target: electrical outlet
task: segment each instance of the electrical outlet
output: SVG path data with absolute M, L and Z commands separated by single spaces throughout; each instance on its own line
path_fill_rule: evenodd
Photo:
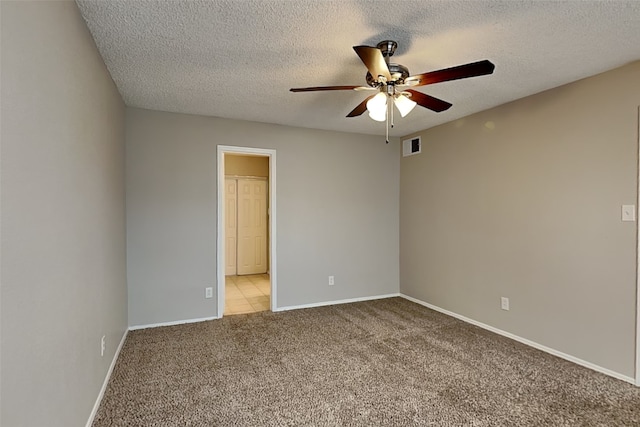
M 101 339 L 101 357 L 103 357 L 105 352 L 106 346 L 106 337 L 104 334 Z
M 509 309 L 509 298 L 503 297 L 501 297 L 501 308 L 508 311 Z
M 212 287 L 208 287 L 206 288 L 205 289 L 205 298 L 212 298 L 213 296 L 213 289 Z
M 335 276 L 328 276 L 328 282 L 329 286 L 333 286 L 335 284 L 334 277 Z

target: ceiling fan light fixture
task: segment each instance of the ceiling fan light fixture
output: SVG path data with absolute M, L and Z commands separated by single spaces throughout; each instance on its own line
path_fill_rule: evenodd
M 415 101 L 410 100 L 406 95 L 400 94 L 394 98 L 394 102 L 400 113 L 403 118 L 412 111 L 417 104 Z
M 387 105 L 387 97 L 386 93 L 381 92 L 377 94 L 367 102 L 367 109 L 371 118 L 376 121 L 386 121 Z

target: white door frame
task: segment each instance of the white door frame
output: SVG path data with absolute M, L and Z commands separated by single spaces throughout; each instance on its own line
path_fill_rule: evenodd
M 636 345 L 635 354 L 635 385 L 640 387 L 640 225 L 636 217 L 636 238 L 637 242 L 636 263 L 636 337 L 635 341 Z M 640 203 L 640 106 L 638 106 L 637 117 L 637 149 L 638 157 L 637 170 L 638 174 L 637 187 L 638 192 L 636 202 L 637 207 Z
M 224 207 L 225 193 L 225 178 L 224 157 L 226 153 L 263 156 L 269 157 L 269 222 L 268 226 L 269 238 L 269 269 L 271 288 L 270 298 L 271 304 L 271 311 L 277 311 L 277 292 L 276 231 L 276 150 L 245 147 L 217 145 L 217 169 L 218 173 L 217 186 L 217 300 L 217 312 L 216 317 L 223 318 L 225 299 L 225 212 Z

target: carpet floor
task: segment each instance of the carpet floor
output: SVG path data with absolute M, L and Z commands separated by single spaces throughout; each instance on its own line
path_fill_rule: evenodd
M 640 388 L 579 366 L 400 298 L 380 300 L 275 313 L 264 312 L 224 317 L 220 320 L 134 331 L 129 333 L 92 426 L 553 426 L 640 426 Z

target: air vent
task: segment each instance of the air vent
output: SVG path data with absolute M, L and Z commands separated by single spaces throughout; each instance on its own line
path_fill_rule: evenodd
M 421 153 L 421 137 L 420 136 L 409 139 L 403 141 L 403 157 L 405 157 Z

